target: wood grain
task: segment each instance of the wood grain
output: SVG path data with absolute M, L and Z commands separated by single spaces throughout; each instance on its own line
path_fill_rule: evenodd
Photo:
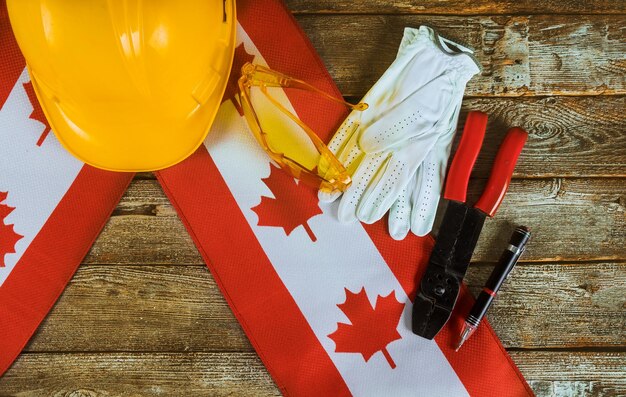
M 524 257 L 528 261 L 544 261 L 618 260 L 626 258 L 626 254 L 623 243 L 626 239 L 626 224 L 624 220 L 626 208 L 625 194 L 626 186 L 621 179 L 582 179 L 553 178 L 545 179 L 513 180 L 505 199 L 495 218 L 487 220 L 473 258 L 480 262 L 497 260 L 514 226 L 520 224 L 526 224 L 534 230 L 534 237 Z M 109 221 L 84 262 L 92 264 L 203 264 L 202 260 L 184 227 L 155 180 L 138 180 L 133 182 L 123 198 L 114 216 Z M 469 199 L 472 203 L 482 191 L 481 181 L 474 181 L 470 184 Z M 296 228 L 294 233 L 305 232 Z
M 626 395 L 626 352 L 549 352 L 533 351 L 529 352 L 519 351 L 509 353 L 538 396 L 579 397 L 617 397 Z
M 520 264 L 507 280 L 489 311 L 488 318 L 505 347 L 516 348 L 583 348 L 618 347 L 623 346 L 626 336 L 626 262 L 617 263 Z M 492 270 L 493 266 L 471 266 L 466 281 L 475 296 L 479 293 Z
M 0 381 L 0 395 L 18 395 L 22 397 L 55 396 L 81 397 L 114 396 L 130 397 L 143 396 L 193 396 L 200 395 L 223 396 L 277 396 L 281 395 L 255 353 L 58 353 L 54 354 L 36 353 L 23 354 Z M 591 353 L 549 352 L 521 352 L 512 352 L 512 356 L 539 397 L 563 396 L 576 397 L 617 397 L 626 394 L 626 380 L 623 375 L 625 369 L 626 353 L 595 352 Z
M 551 0 L 540 2 L 532 0 L 491 0 L 487 1 L 457 0 L 440 1 L 436 0 L 401 0 L 392 2 L 385 0 L 363 0 L 347 2 L 332 0 L 285 0 L 292 13 L 312 13 L 387 14 L 391 13 L 412 14 L 470 15 L 525 14 L 626 14 L 626 6 L 623 1 L 597 0 L 571 0 L 563 1 Z
M 77 272 L 55 307 L 43 323 L 29 345 L 26 351 L 241 351 L 253 351 L 251 346 L 205 266 L 83 266 Z
M 55 354 L 23 354 L 0 380 L 0 395 L 18 395 L 22 397 L 48 396 L 87 397 L 112 396 L 126 397 L 149 396 L 240 396 L 247 397 L 281 395 L 255 353 L 117 353 L 75 354 L 57 353 Z
M 490 172 L 491 166 L 499 145 L 510 126 L 520 126 L 529 132 L 529 139 L 516 166 L 514 177 L 520 178 L 537 177 L 608 177 L 613 176 L 626 177 L 626 97 L 548 97 L 546 98 L 506 98 L 492 99 L 482 98 L 466 99 L 463 104 L 457 141 L 460 137 L 467 110 L 481 110 L 489 115 L 488 131 L 477 163 L 473 173 L 474 177 L 486 177 Z
M 520 98 L 468 98 L 464 100 L 456 141 L 460 138 L 467 112 L 471 110 L 482 110 L 490 115 L 485 141 L 473 173 L 473 177 L 484 178 L 489 174 L 495 154 L 508 129 L 513 126 L 521 127 L 529 131 L 529 139 L 515 169 L 514 178 L 587 177 L 626 177 L 626 96 L 572 97 L 555 97 L 539 98 L 528 97 Z M 136 179 L 154 179 L 151 173 L 140 173 Z M 357 102 L 358 98 L 346 98 Z
M 626 93 L 626 33 L 623 16 L 509 16 L 476 16 L 462 17 L 403 15 L 301 15 L 297 18 L 344 95 L 360 97 L 371 87 L 393 61 L 405 26 L 417 27 L 423 23 L 437 28 L 443 35 L 473 48 L 484 70 L 468 84 L 466 94 L 473 96 L 591 95 L 613 95 Z
M 26 349 L 31 352 L 52 351 L 200 351 L 204 352 L 227 351 L 252 351 L 252 348 L 205 266 L 81 266 L 69 285 Z M 594 264 L 560 264 L 520 265 L 505 285 L 489 314 L 490 321 L 506 348 L 616 347 L 626 339 L 626 263 L 598 263 Z M 492 270 L 490 266 L 471 266 L 466 278 L 472 291 L 476 294 Z

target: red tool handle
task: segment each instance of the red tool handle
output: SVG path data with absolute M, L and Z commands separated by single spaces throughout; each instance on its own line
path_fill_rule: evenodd
M 468 184 L 472 169 L 479 154 L 485 134 L 488 116 L 487 114 L 479 111 L 473 111 L 468 113 L 462 136 L 449 170 L 445 187 L 444 198 L 448 200 L 453 200 L 465 203 Z
M 519 156 L 528 138 L 528 133 L 520 127 L 512 127 L 508 132 L 496 156 L 488 182 L 482 195 L 474 207 L 491 217 L 495 214 L 505 195 L 509 185 L 516 164 Z

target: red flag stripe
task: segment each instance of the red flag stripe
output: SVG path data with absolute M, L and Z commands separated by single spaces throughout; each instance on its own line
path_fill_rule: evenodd
M 134 174 L 123 174 L 97 170 L 89 166 L 83 166 L 76 179 L 19 261 L 0 289 L 0 329 L 2 333 L 0 340 L 0 376 L 4 373 L 16 358 L 56 301 L 98 235 L 132 178 Z
M 0 109 L 3 107 L 17 80 L 23 71 L 25 66 L 25 61 L 21 53 L 11 29 L 5 0 L 0 0 L 0 48 L 2 51 L 2 56 L 0 56 Z
M 2 333 L 0 340 L 0 376 L 9 368 L 58 298 L 105 223 L 132 178 L 133 174 L 117 174 L 96 170 L 88 166 L 84 166 L 62 200 L 58 205 L 0 288 L 0 329 Z M 25 67 L 25 62 L 14 37 L 10 25 L 5 0 L 0 0 L 0 48 L 2 52 L 0 59 L 0 109 L 2 108 Z
M 182 164 L 156 173 L 160 182 L 197 246 L 215 280 L 254 347 L 278 386 L 285 395 L 310 396 L 350 396 L 348 388 L 287 289 L 276 273 L 213 161 L 203 145 L 195 153 Z M 275 327 L 267 328 L 267 317 L 275 318 Z M 260 311 L 259 306 L 264 306 L 266 311 Z M 232 255 L 233 250 L 237 250 L 237 256 Z

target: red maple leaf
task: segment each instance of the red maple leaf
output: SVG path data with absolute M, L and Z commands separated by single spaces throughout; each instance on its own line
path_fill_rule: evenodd
M 41 146 L 43 142 L 51 130 L 51 128 L 45 116 L 37 98 L 33 87 L 31 81 L 23 84 L 25 90 L 28 96 L 30 102 L 34 110 L 31 112 L 30 119 L 38 121 L 44 124 L 45 128 L 43 132 L 37 142 L 37 146 Z
M 282 227 L 288 236 L 298 226 L 302 225 L 308 234 L 312 241 L 316 242 L 316 238 L 309 226 L 307 222 L 311 218 L 322 213 L 318 205 L 318 201 L 317 192 L 310 187 L 301 182 L 297 184 L 293 177 L 282 171 L 276 166 L 270 163 L 270 175 L 266 178 L 262 179 L 267 186 L 274 194 L 274 198 L 262 196 L 260 204 L 251 209 L 259 216 L 259 226 L 267 226 Z
M 15 209 L 4 204 L 3 203 L 7 196 L 7 192 L 0 192 L 0 267 L 4 267 L 5 263 L 4 260 L 6 255 L 15 252 L 15 243 L 24 237 L 14 232 L 13 225 L 5 225 L 5 218 Z
M 371 305 L 364 287 L 357 294 L 346 289 L 346 299 L 344 303 L 337 305 L 349 319 L 351 324 L 338 323 L 336 331 L 327 336 L 336 343 L 336 352 L 355 353 L 360 353 L 367 362 L 376 352 L 381 351 L 393 370 L 396 366 L 386 348 L 388 344 L 402 338 L 397 330 L 398 324 L 405 305 L 397 301 L 394 290 L 387 296 L 383 297 L 378 295 L 375 308 Z
M 240 115 L 243 116 L 243 110 L 239 102 L 235 98 L 239 92 L 238 81 L 241 75 L 241 69 L 244 64 L 248 62 L 252 62 L 255 56 L 246 52 L 243 42 L 235 49 L 233 63 L 224 95 L 222 101 L 222 103 L 228 100 L 232 102 Z

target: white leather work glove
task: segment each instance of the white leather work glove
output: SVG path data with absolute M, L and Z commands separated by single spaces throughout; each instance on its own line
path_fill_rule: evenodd
M 425 236 L 432 230 L 445 177 L 447 164 L 458 119 L 461 103 L 453 116 L 453 121 L 451 122 L 452 130 L 446 134 L 442 134 L 415 173 L 410 181 L 400 194 L 390 209 L 388 223 L 390 236 L 398 241 L 404 239 L 410 231 L 418 236 Z
M 388 69 L 361 101 L 369 103 L 369 108 L 361 112 L 352 112 L 337 131 L 329 146 L 352 175 L 353 183 L 341 199 L 338 216 L 341 221 L 348 222 L 358 219 L 366 223 L 372 223 L 378 220 L 400 199 L 395 207 L 390 227 L 393 238 L 403 238 L 411 227 L 413 219 L 420 220 L 419 216 L 413 216 L 413 208 L 426 203 L 436 211 L 440 187 L 457 121 L 459 108 L 467 81 L 480 70 L 466 48 L 441 38 L 430 28 L 423 26 L 418 29 L 407 28 L 396 59 Z M 340 195 L 320 193 L 320 201 L 332 201 Z M 433 171 L 428 175 L 428 167 L 421 167 L 427 157 Z M 435 189 L 429 189 L 427 184 L 434 181 Z

